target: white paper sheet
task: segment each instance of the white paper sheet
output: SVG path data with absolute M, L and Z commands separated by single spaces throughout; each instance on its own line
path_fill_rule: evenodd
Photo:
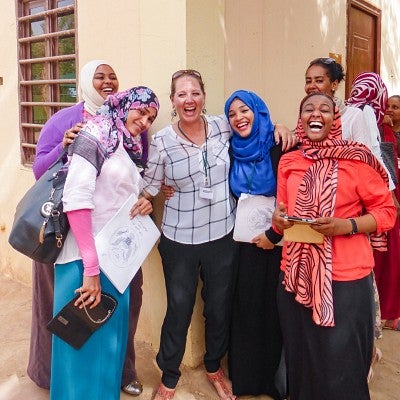
M 125 203 L 116 214 L 103 228 L 96 236 L 95 241 L 101 269 L 114 285 L 119 292 L 123 293 L 126 289 L 161 234 L 149 215 L 145 216 L 137 215 L 131 220 L 129 216 L 129 212 L 132 206 L 137 200 L 136 196 L 132 195 Z
M 276 200 L 274 196 L 269 197 L 258 195 L 242 194 L 239 199 L 236 214 L 235 226 L 233 236 L 234 240 L 244 242 L 250 242 L 256 236 L 270 228 L 271 225 L 272 215 L 275 209 L 275 202 Z

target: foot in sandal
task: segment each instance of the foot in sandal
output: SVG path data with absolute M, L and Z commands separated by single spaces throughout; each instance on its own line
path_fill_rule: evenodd
M 153 395 L 152 400 L 172 400 L 175 394 L 175 389 L 171 389 L 166 387 L 166 386 L 161 383 L 160 384 Z
M 400 318 L 397 318 L 393 320 L 386 320 L 384 323 L 383 328 L 386 329 L 395 330 L 400 331 Z
M 373 368 L 372 368 L 375 363 L 380 361 L 382 358 L 382 351 L 374 345 L 373 352 L 370 369 L 368 375 L 367 379 L 368 385 L 374 376 Z
M 380 361 L 382 358 L 382 351 L 374 345 L 371 366 L 375 363 Z
M 218 394 L 221 400 L 236 400 L 237 398 L 232 391 L 232 387 L 231 383 L 228 378 L 224 375 L 223 370 L 220 368 L 217 372 L 213 373 L 208 373 L 207 371 L 207 376 L 208 380 L 212 383 Z

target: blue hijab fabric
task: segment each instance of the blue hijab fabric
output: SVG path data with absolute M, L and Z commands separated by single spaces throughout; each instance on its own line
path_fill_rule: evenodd
M 225 104 L 225 113 L 229 122 L 229 109 L 234 99 L 240 99 L 251 109 L 254 114 L 254 119 L 252 129 L 250 135 L 243 139 L 232 127 L 233 135 L 231 142 L 232 151 L 234 159 L 230 174 L 230 187 L 235 196 L 240 197 L 241 193 L 270 196 L 276 195 L 276 179 L 274 175 L 270 154 L 270 149 L 275 145 L 274 140 L 274 126 L 271 120 L 269 111 L 264 101 L 254 92 L 242 90 L 237 90 L 227 100 Z

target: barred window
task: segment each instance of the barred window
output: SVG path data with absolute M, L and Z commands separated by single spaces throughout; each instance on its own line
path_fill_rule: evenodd
M 46 121 L 56 112 L 64 107 L 70 106 L 77 102 L 76 79 L 76 53 L 75 30 L 75 0 L 17 0 L 18 27 L 19 96 L 20 116 L 21 160 L 23 165 L 30 165 L 34 162 L 36 145 L 41 129 Z

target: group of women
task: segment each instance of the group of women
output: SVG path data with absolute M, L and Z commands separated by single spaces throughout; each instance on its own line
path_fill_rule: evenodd
M 342 104 L 336 105 L 332 96 L 343 75 L 339 65 L 330 59 L 318 59 L 311 63 L 306 74 L 306 97 L 301 104 L 298 124 L 294 132 L 274 126 L 267 106 L 257 94 L 243 90 L 235 91 L 225 103 L 225 116 L 209 116 L 204 113 L 206 94 L 201 74 L 195 70 L 179 70 L 172 75 L 170 97 L 176 121 L 152 136 L 147 166 L 140 176 L 145 147 L 140 135 L 149 128 L 159 112 L 157 96 L 148 87 L 137 87 L 118 93 L 118 87 L 97 90 L 94 84 L 97 70 L 109 65 L 101 61 L 93 71 L 92 85 L 98 94 L 107 93 L 107 100 L 84 125 L 71 123 L 64 136 L 54 140 L 46 151 L 72 143 L 63 202 L 72 228 L 55 268 L 54 313 L 58 311 L 78 289 L 82 294 L 76 306 L 94 308 L 99 302 L 102 289 L 118 298 L 118 310 L 106 324 L 94 334 L 80 350 L 75 350 L 58 338 L 53 338 L 50 392 L 53 399 L 70 399 L 85 396 L 98 399 L 119 399 L 120 386 L 141 390 L 132 361 L 130 377 L 124 382 L 123 367 L 127 344 L 133 346 L 134 328 L 128 340 L 128 315 L 136 308 L 135 329 L 141 302 L 132 290 L 119 294 L 100 269 L 93 237 L 133 192 L 140 198 L 132 209 L 131 216 L 152 212 L 150 200 L 161 190 L 170 190 L 164 205 L 161 238 L 158 247 L 162 260 L 167 296 L 167 309 L 162 327 L 157 362 L 162 372 L 161 382 L 152 394 L 155 400 L 172 399 L 175 393 L 200 276 L 203 283 L 206 351 L 204 361 L 207 377 L 222 400 L 233 400 L 236 396 L 266 394 L 275 399 L 284 399 L 289 393 L 291 400 L 316 399 L 369 399 L 367 377 L 372 357 L 374 312 L 372 281 L 373 256 L 367 233 L 377 246 L 385 246 L 383 232 L 393 228 L 396 213 L 385 170 L 369 149 L 351 136 L 356 130 L 349 127 L 348 142 L 343 129 L 345 118 L 362 111 Z M 257 234 L 250 243 L 233 240 L 236 201 L 246 195 L 269 197 L 278 206 L 266 223 L 265 233 Z M 323 244 L 282 242 L 284 230 L 294 225 L 283 218 L 285 214 L 314 219 L 311 228 L 324 235 Z M 229 378 L 224 374 L 221 362 L 227 352 Z M 300 148 L 281 155 L 298 142 Z M 359 250 L 359 257 L 349 257 L 355 247 Z M 43 130 L 38 146 L 38 155 L 45 135 Z M 329 67 L 334 67 L 339 76 L 332 75 Z M 356 124 L 358 118 L 347 118 Z

